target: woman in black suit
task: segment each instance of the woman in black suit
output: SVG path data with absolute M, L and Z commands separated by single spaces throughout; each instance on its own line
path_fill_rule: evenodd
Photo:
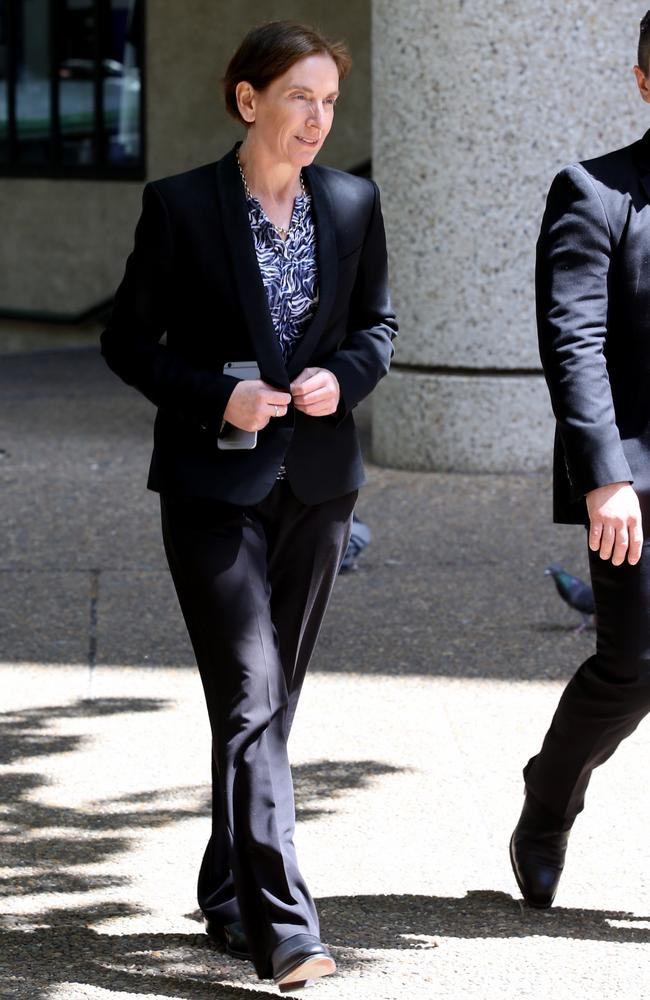
M 376 184 L 312 164 L 332 125 L 339 84 L 350 66 L 346 49 L 307 27 L 276 21 L 249 32 L 231 61 L 224 82 L 227 109 L 246 127 L 245 139 L 218 162 L 146 185 L 134 245 L 101 348 L 110 367 L 158 406 L 148 487 L 160 493 L 165 551 L 202 678 L 212 730 L 213 826 L 199 875 L 198 895 L 209 935 L 237 955 L 250 955 L 260 978 L 273 978 L 283 991 L 334 971 L 334 960 L 319 939 L 318 916 L 295 855 L 293 790 L 286 745 L 302 682 L 349 536 L 353 506 L 364 475 L 352 411 L 388 370 L 396 327 L 388 295 L 385 237 Z

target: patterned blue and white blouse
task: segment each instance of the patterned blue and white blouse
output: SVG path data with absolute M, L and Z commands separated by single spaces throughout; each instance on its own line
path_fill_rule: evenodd
M 310 195 L 305 192 L 295 199 L 288 237 L 284 241 L 264 212 L 258 200 L 253 196 L 246 196 L 249 218 L 261 275 L 267 296 L 271 317 L 285 363 L 289 361 L 316 310 L 319 295 L 316 253 L 316 237 Z M 283 463 L 276 478 L 281 481 L 287 478 L 286 469 Z
M 283 240 L 265 214 L 258 200 L 252 196 L 247 198 L 248 212 L 259 266 L 269 305 L 270 312 L 285 363 L 289 360 L 316 310 L 318 302 L 318 273 L 316 255 L 316 236 L 311 204 L 311 196 L 306 193 L 295 198 L 288 239 Z

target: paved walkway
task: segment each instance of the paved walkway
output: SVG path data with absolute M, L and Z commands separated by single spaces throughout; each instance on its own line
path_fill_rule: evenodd
M 542 570 L 552 560 L 585 574 L 582 530 L 550 525 L 549 476 L 481 477 L 411 474 L 373 468 L 357 509 L 375 533 L 357 572 L 340 578 L 296 722 L 292 743 L 302 865 L 319 904 L 324 938 L 336 954 L 341 973 L 311 991 L 324 1000 L 451 998 L 646 997 L 650 960 L 647 767 L 650 756 L 650 730 L 644 726 L 594 779 L 587 810 L 577 823 L 556 908 L 548 913 L 532 913 L 521 906 L 507 859 L 507 841 L 521 804 L 520 768 L 539 743 L 564 680 L 593 646 L 593 633 L 574 635 L 577 620 L 559 600 Z M 155 497 L 144 490 L 151 421 L 151 407 L 107 374 L 93 350 L 77 350 L 0 358 L 0 483 L 2 494 L 0 569 L 0 785 L 2 801 L 0 863 L 0 997 L 19 1000 L 232 999 L 278 993 L 271 984 L 258 983 L 249 966 L 210 947 L 195 916 L 194 881 L 207 830 L 209 744 L 201 694 L 162 556 Z

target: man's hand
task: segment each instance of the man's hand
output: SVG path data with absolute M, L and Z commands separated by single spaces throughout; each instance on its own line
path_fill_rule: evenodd
M 239 380 L 231 395 L 223 417 L 225 421 L 242 430 L 250 432 L 258 431 L 266 427 L 272 417 L 285 416 L 291 397 L 288 393 L 277 390 L 260 380 Z
M 636 492 L 628 482 L 620 482 L 603 486 L 593 490 L 586 495 L 587 508 L 590 520 L 589 537 L 589 546 L 592 551 L 599 552 L 601 559 L 607 560 L 611 557 L 613 566 L 622 565 L 627 555 L 627 561 L 632 565 L 638 563 L 641 555 L 643 539 L 641 512 Z
M 291 384 L 291 392 L 296 409 L 310 416 L 324 416 L 332 414 L 336 411 L 340 398 L 340 388 L 337 378 L 328 369 L 314 368 L 305 368 Z

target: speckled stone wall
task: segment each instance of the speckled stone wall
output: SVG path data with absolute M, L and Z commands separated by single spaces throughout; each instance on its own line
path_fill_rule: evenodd
M 398 467 L 489 471 L 539 468 L 549 464 L 553 421 L 539 369 L 534 318 L 534 247 L 551 177 L 562 165 L 631 142 L 650 127 L 650 108 L 639 99 L 631 69 L 635 62 L 639 20 L 647 7 L 635 3 L 597 4 L 583 0 L 548 0 L 544 3 L 519 0 L 374 0 L 372 39 L 374 104 L 373 159 L 382 194 L 389 239 L 393 293 L 401 324 L 395 371 L 379 388 L 374 406 L 374 450 L 377 460 Z

